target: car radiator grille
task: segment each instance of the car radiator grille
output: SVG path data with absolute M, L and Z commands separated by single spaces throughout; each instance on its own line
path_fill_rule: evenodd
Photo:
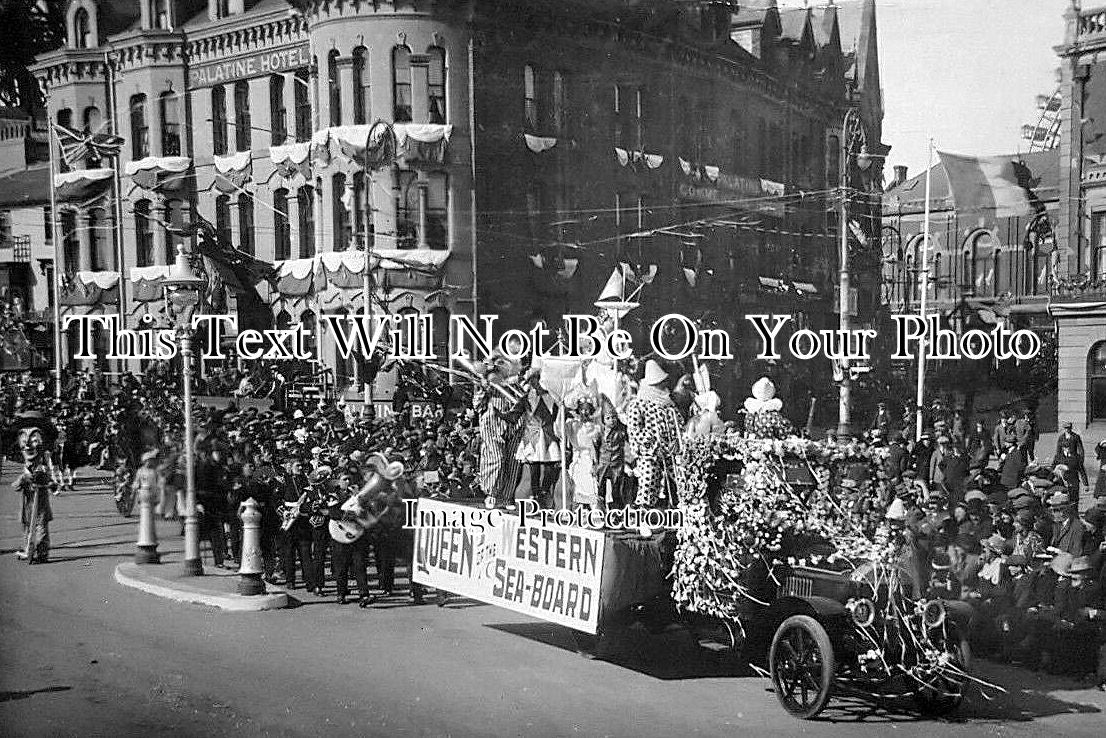
M 789 596 L 806 597 L 812 596 L 814 588 L 812 580 L 806 577 L 798 576 L 787 576 L 784 582 L 784 593 Z

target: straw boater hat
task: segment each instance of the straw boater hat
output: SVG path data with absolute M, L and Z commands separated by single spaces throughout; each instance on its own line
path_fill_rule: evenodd
M 644 377 L 641 384 L 653 386 L 660 385 L 668 379 L 668 375 L 655 360 L 651 359 L 647 361 Z
M 1056 491 L 1048 498 L 1048 504 L 1052 507 L 1058 509 L 1066 509 L 1070 504 L 1070 496 L 1064 491 Z
M 782 409 L 782 401 L 776 398 L 776 388 L 773 382 L 767 377 L 761 377 L 752 387 L 752 397 L 746 399 L 744 403 L 745 410 L 750 413 L 755 413 L 765 411 L 778 411 Z

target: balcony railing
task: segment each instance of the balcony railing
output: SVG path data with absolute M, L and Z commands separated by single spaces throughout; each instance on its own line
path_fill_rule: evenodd
M 1060 278 L 1052 287 L 1051 291 L 1053 300 L 1059 302 L 1106 302 L 1106 277 L 1100 276 L 1081 275 L 1076 277 Z
M 1099 38 L 1106 38 L 1106 7 L 1099 7 L 1097 8 L 1085 10 L 1080 13 L 1078 23 L 1078 40 L 1082 42 Z

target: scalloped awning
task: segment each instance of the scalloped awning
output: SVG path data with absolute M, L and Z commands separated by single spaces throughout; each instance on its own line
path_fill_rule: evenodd
M 124 173 L 138 186 L 147 190 L 155 190 L 159 189 L 172 190 L 180 189 L 187 180 L 188 172 L 192 165 L 192 161 L 190 157 L 177 156 L 173 157 L 147 157 L 139 160 L 126 163 Z
M 214 165 L 216 172 L 213 185 L 219 190 L 227 193 L 240 191 L 252 177 L 252 155 L 250 150 L 227 156 L 214 156 Z
M 82 201 L 89 199 L 92 195 L 107 188 L 113 175 L 113 170 L 109 168 L 99 168 L 95 169 L 79 169 L 54 175 L 54 184 L 57 200 L 61 202 Z

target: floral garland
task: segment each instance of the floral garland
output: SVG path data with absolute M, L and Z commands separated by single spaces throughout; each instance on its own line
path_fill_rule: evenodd
M 684 439 L 677 465 L 679 500 L 686 524 L 679 531 L 673 571 L 673 595 L 679 608 L 736 620 L 751 602 L 760 602 L 750 579 L 752 566 L 763 566 L 774 580 L 773 569 L 787 560 L 786 542 L 800 536 L 833 543 L 833 552 L 826 556 L 827 566 L 857 560 L 888 561 L 892 555 L 882 520 L 882 503 L 890 497 L 883 465 L 886 449 L 858 444 L 820 443 L 792 436 L 781 439 L 748 438 L 734 434 Z M 739 479 L 733 485 L 713 478 L 717 461 L 737 462 Z M 794 485 L 788 481 L 788 468 L 812 481 Z M 821 556 L 813 556 L 810 564 L 821 565 Z M 712 507 L 712 489 L 718 490 Z

